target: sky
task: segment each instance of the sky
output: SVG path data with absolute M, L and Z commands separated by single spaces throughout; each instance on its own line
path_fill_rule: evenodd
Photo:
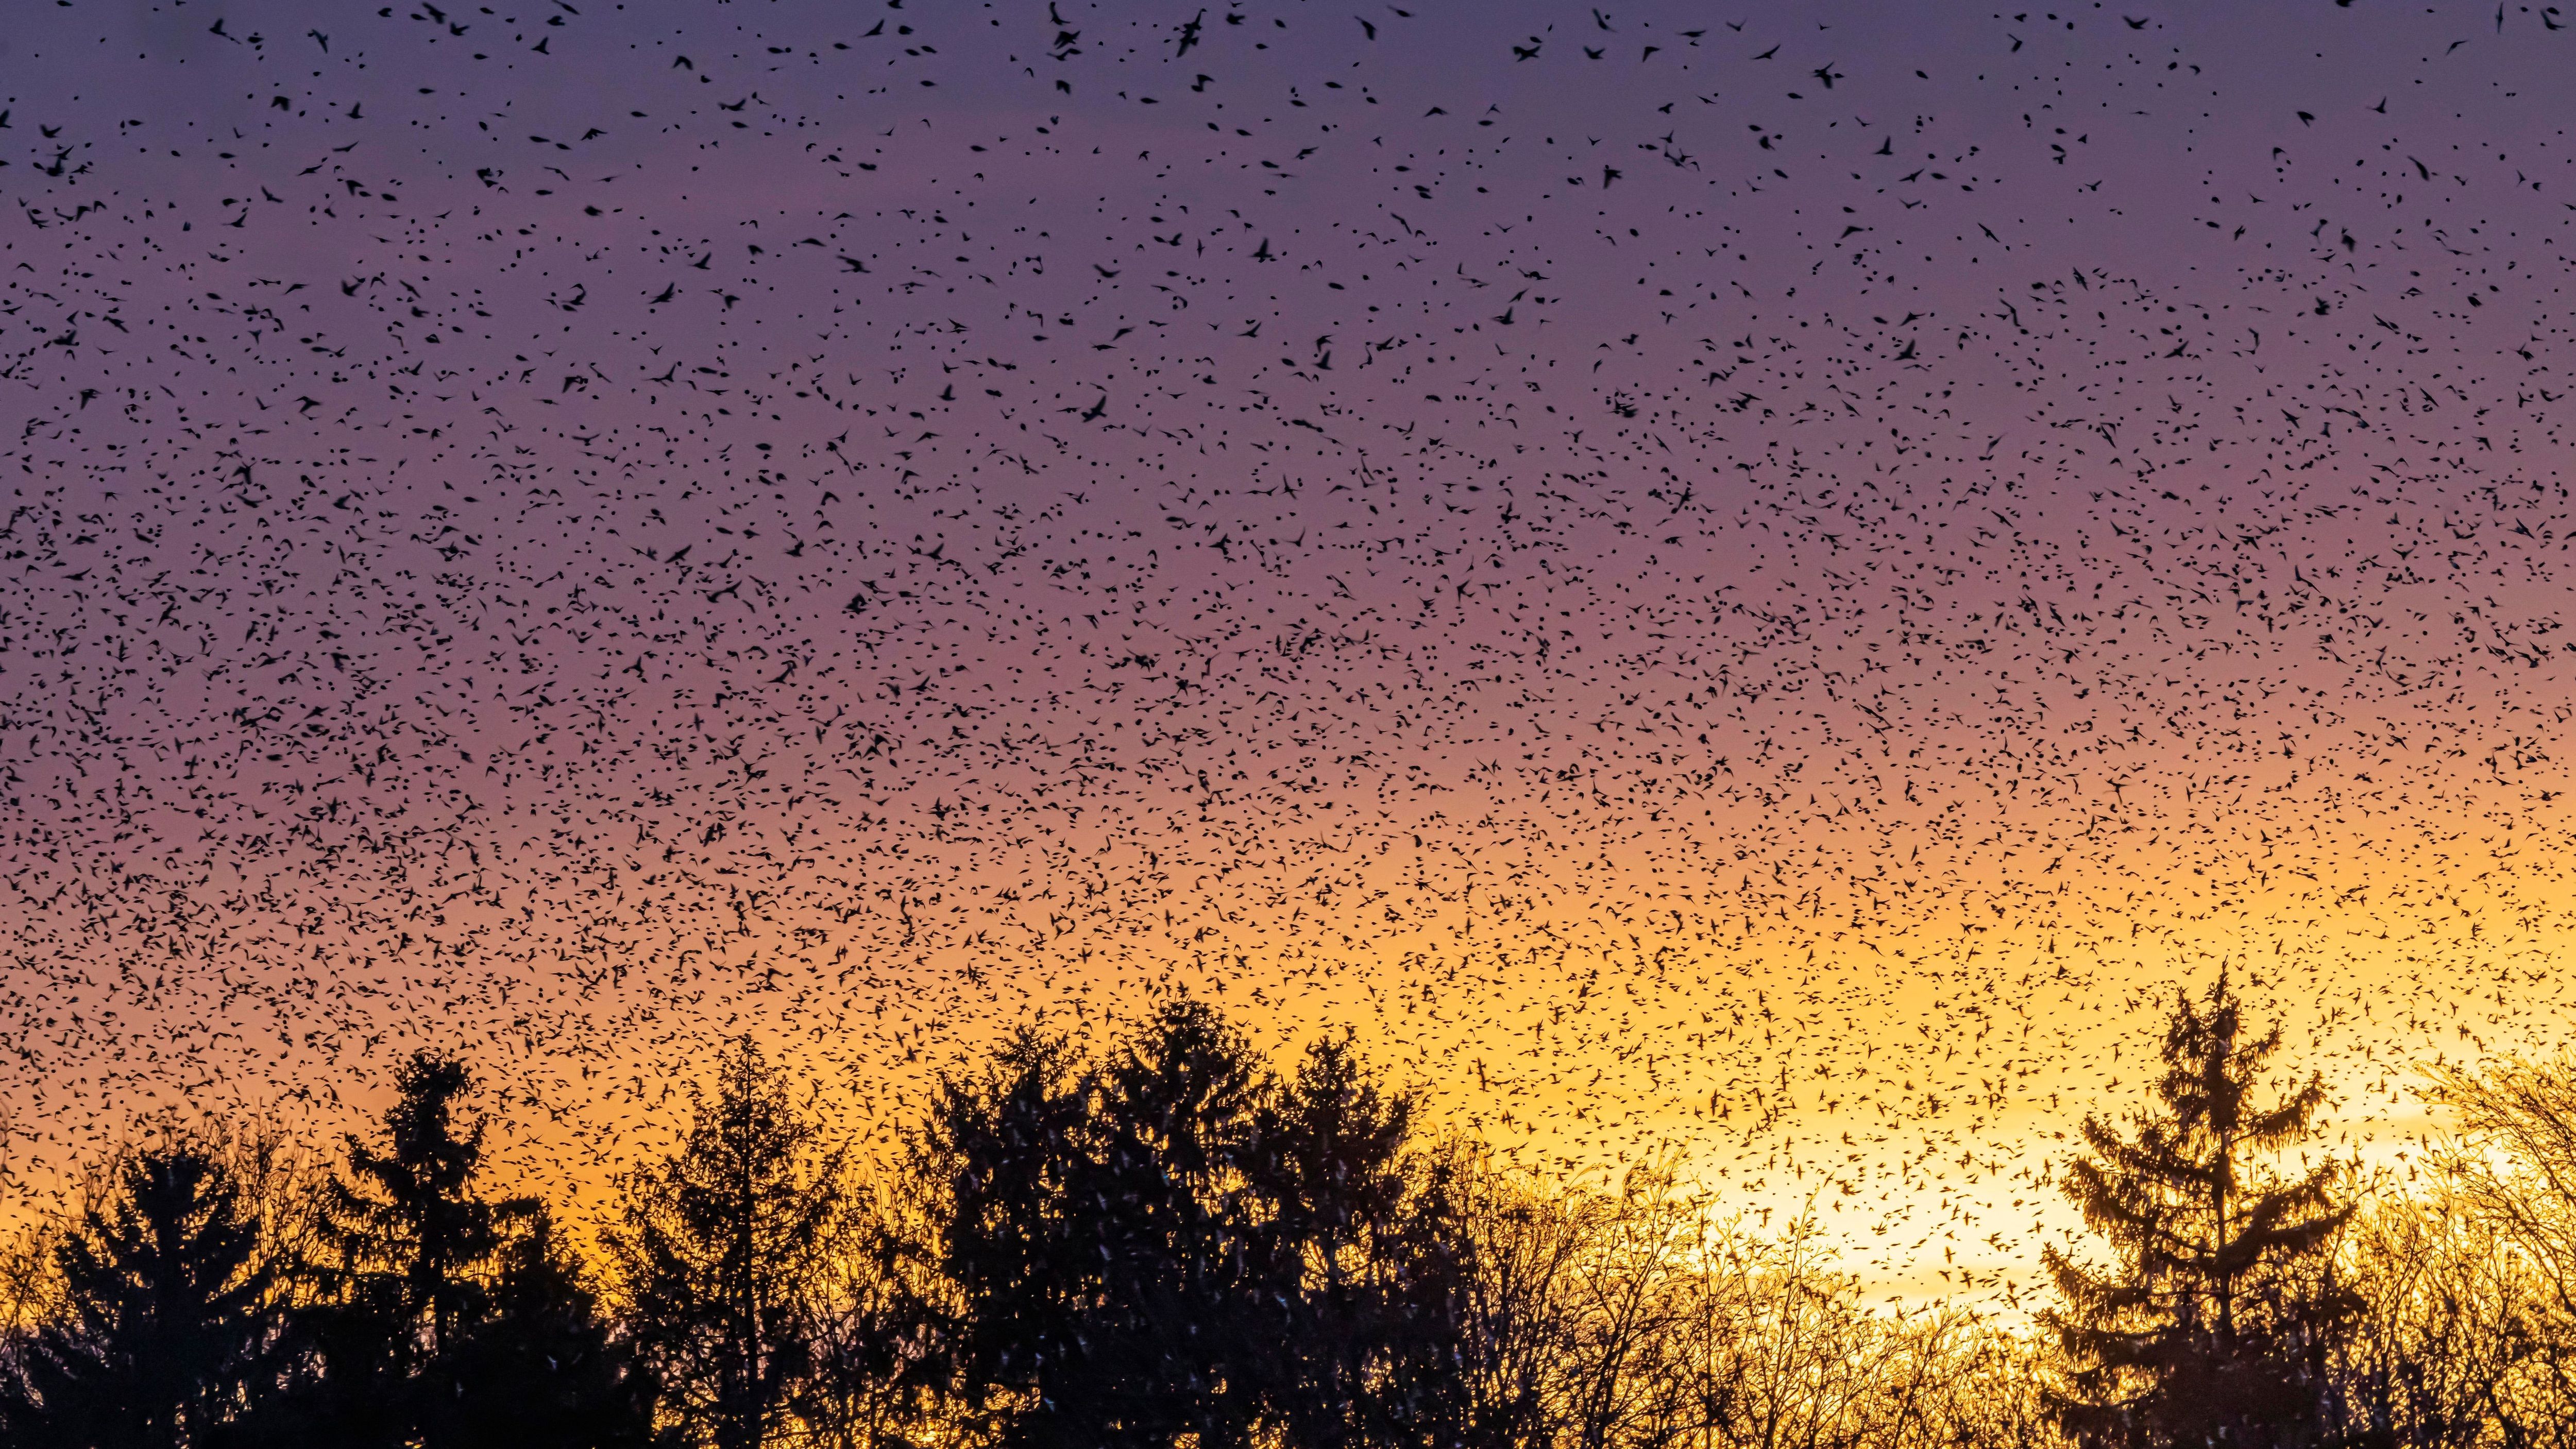
M 2576 196 L 2558 9 L 2315 1 L 2041 9 L 1819 5 L 846 3 L 325 5 L 57 0 L 0 40 L 0 912 L 0 1088 L 11 1180 L 32 1193 L 154 1111 L 259 1113 L 321 1134 L 359 1127 L 410 1050 L 464 1051 L 486 1077 L 512 1169 L 584 1201 L 669 1139 L 716 1044 L 747 1032 L 807 1070 L 836 1122 L 882 1132 L 928 1080 L 1025 1024 L 1099 1044 L 1173 992 L 1215 1000 L 1273 1051 L 1343 1031 L 1453 1124 L 1551 1172 L 1679 1153 L 1731 1207 L 1829 1216 L 1871 1274 L 1959 1292 L 2009 1284 L 2066 1216 L 2050 1179 L 2083 1115 L 2133 1109 L 2173 993 L 2228 978 L 2337 1094 L 2331 1148 L 2385 1160 L 2422 1125 L 2419 1064 L 2557 1047 L 2568 935 L 2567 254 Z

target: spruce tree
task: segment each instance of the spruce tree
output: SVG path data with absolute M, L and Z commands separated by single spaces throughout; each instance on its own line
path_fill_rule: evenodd
M 205 1144 L 183 1141 L 130 1153 L 113 1167 L 109 1199 L 88 1209 L 55 1250 L 63 1297 L 63 1315 L 39 1328 L 17 1354 L 17 1371 L 0 1391 L 0 1443 L 67 1449 L 210 1449 L 244 1432 L 273 1375 L 277 1330 L 274 1265 L 263 1261 L 260 1225 L 223 1158 Z
M 535 1199 L 486 1200 L 474 1190 L 483 1167 L 484 1120 L 460 1110 L 475 1084 L 466 1064 L 451 1057 L 421 1051 L 396 1070 L 397 1102 L 385 1113 L 382 1149 L 352 1135 L 347 1141 L 347 1172 L 333 1177 L 325 1190 L 319 1225 L 321 1241 L 337 1258 L 329 1273 L 343 1307 L 369 1320 L 396 1362 L 408 1368 L 434 1358 L 483 1310 L 487 1276 L 511 1229 L 538 1213 Z
M 1411 1099 L 1384 1094 L 1345 1043 L 1319 1044 L 1285 1083 L 1216 1011 L 1184 998 L 1142 1023 L 1104 1063 L 1084 1063 L 1062 1042 L 1025 1032 L 996 1053 L 979 1076 L 945 1082 L 917 1163 L 939 1207 L 934 1260 L 956 1296 L 937 1326 L 947 1380 L 981 1435 L 1012 1449 L 1157 1449 L 1184 1441 L 1208 1449 L 1270 1443 L 1309 1449 L 1429 1442 L 1445 1396 L 1450 1328 L 1446 1242 L 1403 1160 L 1414 1120 Z
M 590 1449 L 641 1441 L 648 1429 L 645 1410 L 586 1281 L 555 1236 L 542 1203 L 531 1197 L 488 1198 L 478 1191 L 485 1169 L 485 1119 L 464 1109 L 476 1083 L 466 1065 L 451 1057 L 424 1051 L 396 1071 L 397 1100 L 385 1115 L 382 1145 L 349 1138 L 345 1171 L 326 1185 L 316 1235 L 330 1254 L 303 1322 L 304 1358 L 296 1396 L 301 1434 L 347 1447 L 415 1445 L 446 1449 L 506 1443 L 533 1449 Z
M 793 1102 L 791 1079 L 746 1037 L 728 1049 L 719 1063 L 715 1099 L 701 1108 L 679 1152 L 628 1180 L 623 1229 L 609 1240 L 627 1294 L 627 1331 L 661 1394 L 662 1415 L 683 1442 L 725 1449 L 760 1449 L 792 1431 L 792 1406 L 810 1370 L 825 1305 L 818 1302 L 850 1199 L 843 1155 L 822 1146 L 819 1127 Z
M 315 1265 L 316 1289 L 302 1316 L 302 1337 L 308 1352 L 296 1397 L 305 1432 L 353 1447 L 410 1444 L 421 1438 L 428 1421 L 445 1417 L 439 1361 L 483 1310 L 483 1283 L 511 1223 L 535 1210 L 533 1202 L 488 1202 L 473 1191 L 482 1168 L 483 1122 L 460 1111 L 474 1084 L 468 1067 L 454 1058 L 423 1050 L 404 1061 L 394 1073 L 398 1098 L 385 1114 L 380 1147 L 353 1134 L 346 1139 L 344 1168 L 325 1184 L 314 1227 L 325 1260 Z
M 596 1290 L 583 1266 L 555 1233 L 550 1215 L 539 1210 L 501 1250 L 480 1310 L 433 1365 L 423 1437 L 430 1444 L 465 1446 L 508 1445 L 515 1449 L 620 1449 L 647 1444 L 652 1434 L 649 1381 L 631 1370 L 629 1355 L 601 1313 Z
M 1010 1447 L 1086 1441 L 1093 1374 L 1085 1315 L 1098 1296 L 1101 1261 L 1096 1251 L 1076 1252 L 1077 1184 L 1089 1178 L 1095 1076 L 1065 1041 L 1024 1028 L 996 1051 L 975 1077 L 946 1077 L 920 1139 L 914 1169 L 936 1206 L 930 1253 L 954 1297 L 936 1321 L 942 1385 L 985 1438 Z
M 1074 1251 L 1101 1262 L 1100 1294 L 1086 1326 L 1094 1375 L 1087 1386 L 1099 1420 L 1116 1428 L 1107 1442 L 1165 1446 L 1186 1435 L 1201 1449 L 1239 1449 L 1252 1441 L 1263 1409 L 1264 1372 L 1290 1325 L 1284 1306 L 1249 1269 L 1257 1207 L 1245 1178 L 1254 1155 L 1254 1116 L 1276 1091 L 1271 1076 L 1239 1032 L 1205 1004 L 1182 998 L 1161 1010 L 1099 1074 L 1097 1151 L 1076 1177 Z
M 1252 1441 L 1266 1417 L 1293 1313 L 1264 1273 L 1259 1228 L 1265 1216 L 1249 1177 L 1258 1115 L 1276 1086 L 1242 1036 L 1206 1006 L 1185 999 L 1170 1003 L 1137 1030 L 1108 1062 L 1086 1066 L 1060 1044 L 1026 1034 L 1003 1051 L 981 1080 L 947 1083 L 932 1123 L 930 1160 L 946 1179 L 943 1267 L 961 1300 L 947 1326 L 953 1383 L 970 1409 L 991 1415 L 986 1431 L 1009 1449 L 1158 1449 L 1186 1439 L 1203 1449 L 1233 1449 Z
M 2252 1098 L 2281 1033 L 2248 1038 L 2223 971 L 2200 1005 L 2179 994 L 2161 1049 L 2165 1069 L 2131 1135 L 2089 1116 L 2082 1131 L 2090 1151 L 2070 1164 L 2064 1189 L 2112 1252 L 2113 1266 L 2097 1271 L 2050 1249 L 2046 1258 L 2064 1305 L 2047 1316 L 2066 1358 L 2066 1371 L 2050 1403 L 2061 1428 L 2087 1449 L 2225 1445 L 2232 1449 L 2293 1449 L 2329 1442 L 2332 1419 L 2326 1371 L 2333 1338 L 2354 1307 L 2331 1273 L 2332 1240 L 2351 1210 L 2337 1198 L 2343 1169 L 2330 1159 L 2287 1179 L 2262 1160 L 2308 1136 L 2326 1093 L 2318 1076 L 2261 1109 Z

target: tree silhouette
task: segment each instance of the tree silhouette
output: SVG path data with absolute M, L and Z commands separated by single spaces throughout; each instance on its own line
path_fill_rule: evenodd
M 1101 1259 L 1100 1296 L 1086 1326 L 1094 1372 L 1087 1385 L 1095 1423 L 1137 1444 L 1167 1444 L 1187 1434 L 1203 1449 L 1239 1449 L 1251 1439 L 1261 1406 L 1261 1363 L 1278 1352 L 1290 1320 L 1247 1269 L 1253 1224 L 1244 1175 L 1253 1155 L 1254 1114 L 1270 1093 L 1268 1075 L 1241 1036 L 1210 1008 L 1186 999 L 1168 1005 L 1099 1073 L 1099 1151 L 1078 1181 L 1075 1253 Z
M 2325 1095 L 2318 1077 L 2260 1111 L 2249 1099 L 2281 1034 L 2248 1040 L 2223 971 L 2200 1006 L 2179 995 L 2161 1048 L 2165 1069 L 2131 1137 L 2089 1116 L 2082 1131 L 2090 1151 L 2070 1164 L 2065 1189 L 2117 1260 L 2098 1274 L 2050 1248 L 2045 1257 L 2065 1305 L 2047 1316 L 2067 1358 L 2065 1381 L 2050 1403 L 2061 1425 L 2079 1444 L 2109 1449 L 2225 1443 L 2235 1449 L 2280 1449 L 2328 1442 L 2333 1416 L 2326 1373 L 2332 1338 L 2356 1306 L 2331 1273 L 2332 1240 L 2351 1210 L 2336 1199 L 2342 1167 L 2329 1160 L 2291 1181 L 2253 1160 L 2304 1138 Z
M 481 1271 L 497 1257 L 508 1227 L 534 1216 L 539 1204 L 528 1198 L 489 1202 L 472 1191 L 482 1167 L 483 1120 L 459 1118 L 458 1101 L 474 1089 L 469 1069 L 455 1058 L 422 1052 L 396 1070 L 397 1102 L 385 1115 L 386 1147 L 380 1151 L 352 1135 L 347 1142 L 347 1175 L 334 1177 L 325 1190 L 320 1225 L 322 1242 L 339 1255 L 338 1274 L 352 1298 L 396 1329 L 407 1353 L 432 1358 L 482 1309 L 485 1287 Z
M 1165 1005 L 1100 1065 L 1085 1065 L 1061 1042 L 1025 1032 L 996 1053 L 979 1076 L 944 1083 L 917 1170 L 937 1177 L 944 1210 L 935 1257 L 956 1298 L 941 1326 L 952 1386 L 966 1410 L 997 1442 L 1041 1448 L 1190 1443 L 1209 1449 L 1276 1441 L 1319 1449 L 1429 1441 L 1445 1394 L 1449 1307 L 1441 1218 L 1422 1211 L 1404 1156 L 1413 1126 L 1410 1099 L 1384 1095 L 1345 1043 L 1319 1044 L 1285 1084 L 1215 1010 L 1185 998 Z
M 628 1334 L 662 1392 L 662 1412 L 685 1441 L 730 1449 L 759 1449 L 787 1431 L 792 1401 L 811 1364 L 824 1306 L 815 1302 L 850 1200 L 843 1155 L 819 1147 L 819 1128 L 794 1105 L 789 1076 L 743 1037 L 719 1061 L 715 1101 L 702 1105 L 680 1151 L 628 1181 L 623 1230 L 610 1239 L 626 1292 Z
M 181 1141 L 133 1152 L 115 1166 L 109 1200 L 89 1208 L 56 1249 L 64 1314 L 38 1330 L 17 1356 L 17 1369 L 0 1393 L 0 1442 L 67 1449 L 201 1449 L 243 1429 L 271 1369 L 277 1337 L 273 1265 L 262 1261 L 260 1226 L 223 1158 L 203 1143 Z
M 821 1308 L 810 1347 L 809 1371 L 795 1393 L 793 1407 L 819 1449 L 910 1449 L 925 1435 L 936 1438 L 946 1426 L 936 1417 L 943 1381 L 939 1373 L 937 1303 L 946 1296 L 927 1255 L 913 1184 L 899 1179 L 858 1194 L 852 1206 L 853 1222 L 832 1257 L 828 1277 L 818 1286 Z
M 1001 1052 L 981 1079 L 948 1083 L 932 1124 L 933 1153 L 950 1189 L 943 1266 L 960 1293 L 949 1346 L 962 1397 L 1003 1444 L 1041 1449 L 1166 1445 L 1186 1437 L 1203 1449 L 1233 1449 L 1250 1441 L 1265 1412 L 1272 1363 L 1283 1354 L 1292 1308 L 1261 1276 L 1260 1214 L 1249 1179 L 1257 1116 L 1274 1087 L 1249 1045 L 1213 1011 L 1186 998 L 1164 1006 L 1103 1066 L 1084 1068 L 1059 1043 L 1025 1034 Z
M 978 1077 L 945 1079 L 916 1149 L 915 1173 L 929 1182 L 936 1200 L 933 1257 L 952 1294 L 937 1322 L 947 1383 L 964 1415 L 1000 1444 L 1051 1443 L 1084 1407 L 1089 1345 L 1083 1318 L 1097 1291 L 1098 1258 L 1075 1255 L 1076 1185 L 1088 1178 L 1093 1077 L 1064 1042 L 1024 1028 L 993 1053 Z
M 1261 1210 L 1258 1293 L 1284 1304 L 1285 1330 L 1270 1353 L 1269 1392 L 1291 1442 L 1313 1449 L 1427 1442 L 1447 1405 L 1454 1352 L 1450 1295 L 1457 1259 L 1433 1199 L 1419 1192 L 1406 1160 L 1416 1106 L 1410 1095 L 1385 1095 L 1347 1041 L 1326 1039 L 1311 1046 L 1295 1074 L 1256 1111 L 1247 1171 Z
M 329 1259 L 319 1270 L 319 1292 L 303 1320 L 312 1357 L 299 1395 L 312 1432 L 352 1445 L 414 1441 L 454 1442 L 462 1384 L 449 1360 L 490 1313 L 492 1280 L 513 1232 L 524 1230 L 541 1211 L 535 1199 L 486 1200 L 473 1190 L 483 1167 L 484 1119 L 461 1115 L 460 1102 L 475 1086 L 466 1065 L 451 1057 L 422 1051 L 396 1069 L 397 1102 L 385 1114 L 383 1148 L 348 1137 L 346 1169 L 324 1185 L 315 1233 Z
M 478 1314 L 466 1323 L 431 1368 L 423 1437 L 431 1444 L 508 1445 L 515 1449 L 608 1449 L 651 1442 L 651 1402 L 648 1381 L 630 1372 L 630 1358 L 600 1314 L 597 1295 L 581 1265 L 555 1234 L 550 1216 L 540 1211 L 501 1249 Z

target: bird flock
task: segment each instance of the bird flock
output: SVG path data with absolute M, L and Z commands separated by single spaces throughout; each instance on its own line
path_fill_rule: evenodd
M 805 1068 L 835 1121 L 865 1132 L 944 1066 L 1030 1020 L 1092 1040 L 1174 991 L 1203 996 L 1277 1043 L 1346 1028 L 1456 1123 L 1539 1165 L 1613 1164 L 1665 1142 L 1747 1206 L 1825 1210 L 1884 1274 L 1942 1257 L 1938 1287 L 1991 1287 L 2060 1210 L 2045 1183 L 2075 1121 L 2135 1098 L 2143 1031 L 2218 963 L 2337 1085 L 2342 1142 L 2396 1151 L 2414 1119 L 2414 1063 L 2553 1046 L 2564 1034 L 2570 709 L 2568 387 L 2576 171 L 2559 8 L 2307 0 L 2171 12 L 1704 5 L 552 0 L 375 6 L 67 0 L 15 14 L 0 56 L 0 883 L 0 1091 L 9 1184 L 31 1196 L 149 1112 L 256 1112 L 330 1131 L 357 1122 L 413 1047 L 462 1050 L 495 1086 L 513 1167 L 576 1199 L 669 1138 L 717 1042 L 750 1031 Z

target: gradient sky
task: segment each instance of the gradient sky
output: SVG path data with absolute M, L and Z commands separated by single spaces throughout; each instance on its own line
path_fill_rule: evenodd
M 347 1128 L 416 1045 L 470 1052 L 507 1107 L 514 1163 L 577 1195 L 664 1140 L 714 1042 L 750 1030 L 810 1067 L 854 1125 L 1006 1027 L 1036 1020 L 1098 1040 L 1162 991 L 1210 995 L 1279 1047 L 1337 1028 L 1524 1161 L 1613 1164 L 1666 1140 L 1748 1210 L 1822 1200 L 1882 1275 L 1932 1258 L 2026 1267 L 2062 1133 L 2133 1101 L 2164 1005 L 2221 966 L 2340 1092 L 2338 1141 L 2380 1144 L 2413 1121 L 2412 1062 L 2556 1044 L 2568 929 L 2567 386 L 2570 24 L 2555 8 L 2294 3 L 1995 11 L 1965 7 L 962 3 L 64 4 L 23 8 L 0 48 L 0 472 L 0 724 L 7 932 L 0 1098 L 30 1187 L 156 1106 L 245 1107 Z

